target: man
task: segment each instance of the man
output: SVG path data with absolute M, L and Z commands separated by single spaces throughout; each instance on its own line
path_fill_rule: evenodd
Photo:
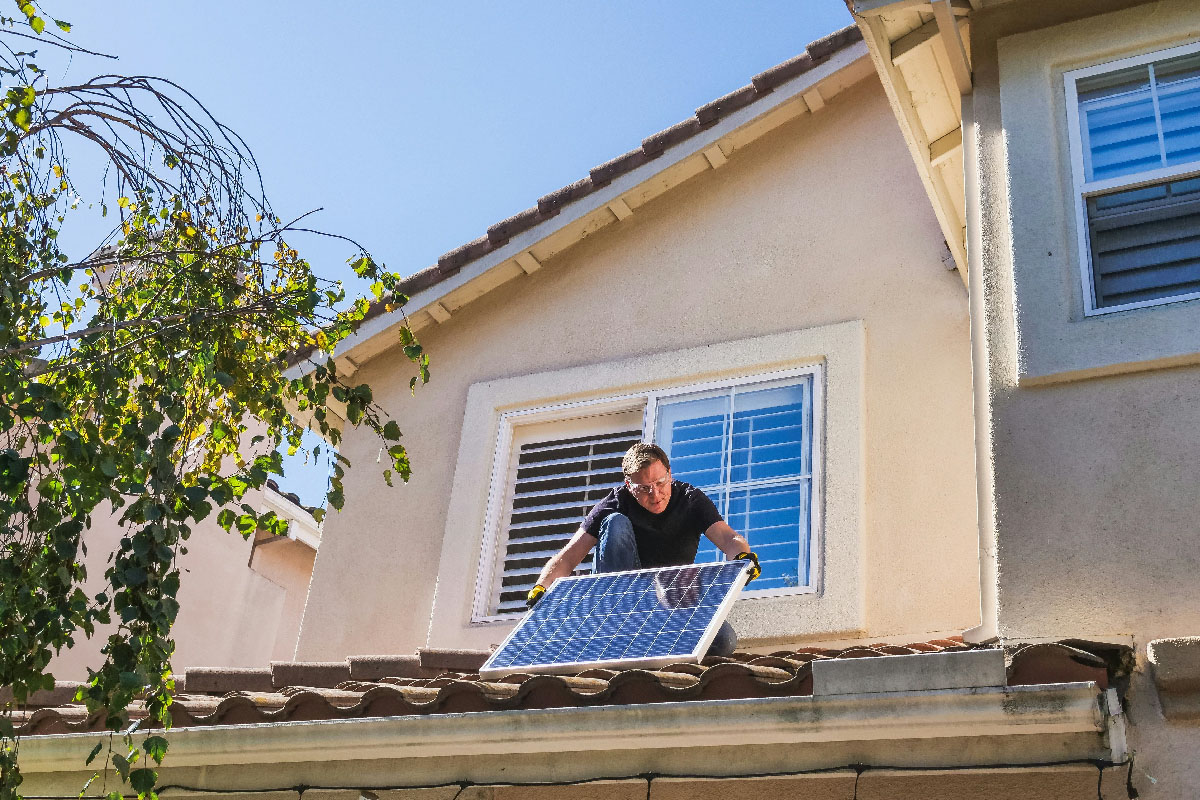
M 689 564 L 694 562 L 701 534 L 705 535 L 730 559 L 751 560 L 750 581 L 760 574 L 758 560 L 744 537 L 736 533 L 723 519 L 712 500 L 700 490 L 684 482 L 672 480 L 668 455 L 659 446 L 644 442 L 633 445 L 624 456 L 622 464 L 624 482 L 593 507 L 567 545 L 547 562 L 526 599 L 531 608 L 555 581 L 570 574 L 593 547 L 597 547 L 594 572 L 600 573 Z M 708 651 L 709 655 L 728 655 L 736 648 L 737 637 L 729 623 L 725 621 Z

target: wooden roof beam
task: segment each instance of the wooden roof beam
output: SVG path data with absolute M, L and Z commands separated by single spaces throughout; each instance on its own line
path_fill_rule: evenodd
M 960 95 L 970 94 L 973 88 L 971 68 L 957 23 L 955 18 L 951 0 L 934 0 L 933 11 L 940 35 L 940 39 L 946 50 L 952 73 Z

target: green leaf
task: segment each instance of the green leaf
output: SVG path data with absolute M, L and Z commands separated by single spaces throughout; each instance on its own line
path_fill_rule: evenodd
M 258 521 L 255 515 L 247 513 L 237 517 L 237 527 L 242 536 L 247 538 L 254 533 L 258 526 Z
M 388 440 L 395 440 L 400 438 L 402 434 L 398 425 L 394 420 L 390 420 L 384 425 L 383 432 L 383 437 Z
M 129 772 L 129 781 L 132 788 L 140 794 L 144 794 L 150 792 L 154 787 L 158 779 L 157 773 L 152 768 L 141 768 Z
M 62 20 L 54 19 L 54 22 L 59 29 L 65 32 L 71 32 L 71 23 Z
M 341 489 L 332 489 L 328 492 L 327 499 L 328 504 L 340 511 L 344 505 L 344 495 Z
M 86 760 L 84 765 L 90 765 L 95 758 L 104 748 L 104 742 L 100 740 L 91 751 Z
M 45 24 L 44 20 L 36 16 L 34 16 L 29 19 L 29 23 L 32 29 L 39 35 L 44 31 Z
M 214 371 L 214 379 L 223 387 L 227 389 L 234 385 L 234 378 L 227 373 L 220 371 Z
M 157 764 L 161 763 L 168 749 L 169 744 L 166 738 L 158 735 L 147 737 L 143 743 L 143 749 Z
M 101 462 L 99 466 L 102 473 L 111 478 L 115 478 L 117 475 L 117 467 L 113 457 L 105 457 Z

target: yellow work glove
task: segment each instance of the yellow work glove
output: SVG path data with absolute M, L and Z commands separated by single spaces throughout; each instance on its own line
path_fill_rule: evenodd
M 536 604 L 544 595 L 546 591 L 545 587 L 540 584 L 536 584 L 527 594 L 526 601 L 527 608 L 532 609 Z
M 753 563 L 749 570 L 747 584 L 761 575 L 761 570 L 758 558 L 756 554 L 749 551 L 737 554 L 734 560 L 746 560 Z

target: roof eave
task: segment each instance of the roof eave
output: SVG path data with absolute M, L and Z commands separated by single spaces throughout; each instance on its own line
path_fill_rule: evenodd
M 442 764 L 436 769 L 460 772 L 447 780 L 461 779 L 461 758 L 479 767 L 498 757 L 502 771 L 492 776 L 476 774 L 476 782 L 539 780 L 537 756 L 557 755 L 557 780 L 584 780 L 623 774 L 611 772 L 628 758 L 657 772 L 722 776 L 770 770 L 775 746 L 787 747 L 795 764 L 794 744 L 827 744 L 807 751 L 822 762 L 805 768 L 835 767 L 856 762 L 864 742 L 914 741 L 912 766 L 981 767 L 991 749 L 964 747 L 965 740 L 1019 735 L 1012 746 L 995 750 L 996 765 L 1039 764 L 1051 739 L 1057 760 L 1108 759 L 1112 753 L 1106 732 L 1112 722 L 1105 693 L 1091 682 L 1041 685 L 649 704 L 181 728 L 168 731 L 170 769 L 213 768 L 212 777 L 228 787 L 236 775 L 251 776 L 258 765 L 385 760 Z M 97 733 L 24 737 L 21 752 L 22 772 L 34 783 L 40 774 L 79 772 Z M 733 763 L 713 760 L 705 748 L 757 746 Z M 560 758 L 567 750 L 576 753 L 570 760 Z
M 966 240 L 967 199 L 974 191 L 969 170 L 964 176 L 963 102 L 974 90 L 968 26 L 971 13 L 983 4 L 978 0 L 937 0 L 933 3 L 910 0 L 846 0 L 864 39 L 877 73 L 953 259 L 952 268 L 957 268 L 965 284 L 969 273 Z M 916 79 L 919 89 L 914 92 L 908 81 Z
M 859 41 L 834 52 L 827 60 L 774 88 L 768 94 L 725 116 L 710 126 L 663 150 L 661 154 L 573 202 L 563 205 L 556 215 L 514 236 L 505 244 L 412 294 L 404 310 L 413 329 L 448 320 L 466 295 L 469 301 L 512 279 L 533 272 L 544 261 L 603 226 L 623 220 L 640 205 L 634 198 L 651 183 L 674 171 L 678 179 L 666 191 L 692 176 L 684 162 L 705 159 L 699 170 L 718 168 L 733 151 L 725 148 L 729 139 L 764 122 L 776 122 L 752 133 L 754 139 L 787 120 L 818 109 L 828 97 L 811 93 L 820 84 L 837 84 L 838 91 L 871 75 L 872 71 L 865 46 Z M 339 343 L 335 357 L 352 371 L 365 361 L 396 345 L 393 335 L 405 320 L 400 309 L 365 320 L 356 332 Z M 578 233 L 565 243 L 563 234 L 576 229 Z

